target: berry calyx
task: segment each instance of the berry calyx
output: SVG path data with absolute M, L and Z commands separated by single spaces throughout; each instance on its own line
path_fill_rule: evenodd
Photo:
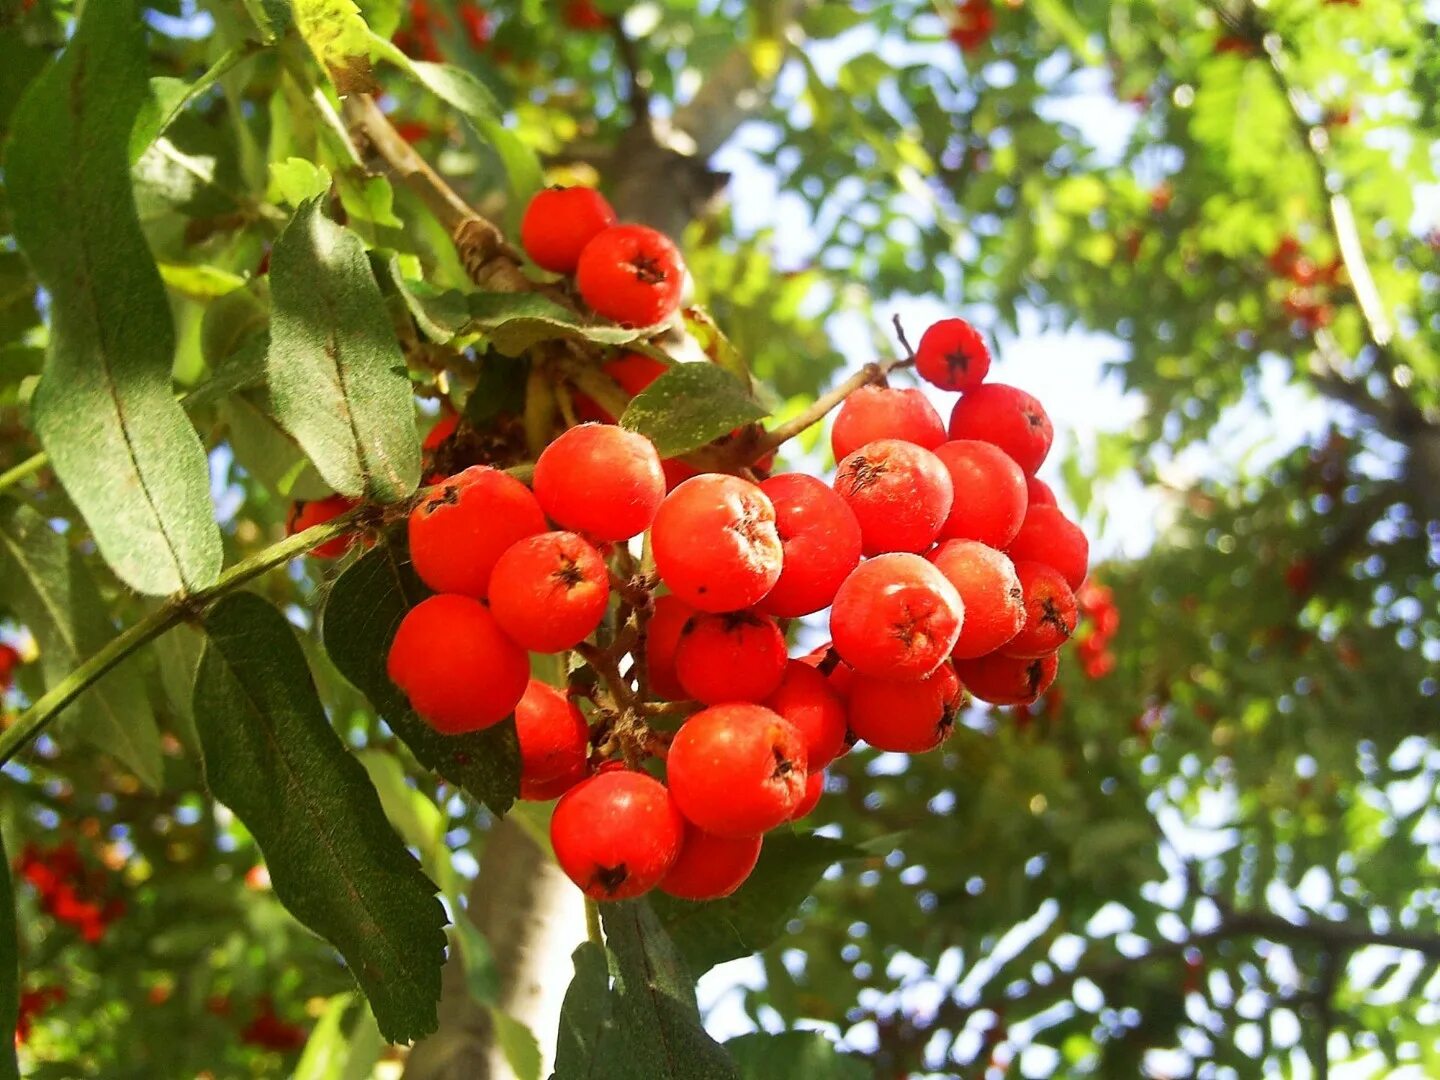
M 649 527 L 665 494 L 665 478 L 654 445 L 643 436 L 613 425 L 583 424 L 565 431 L 542 452 L 535 466 L 534 489 L 541 508 L 558 524 L 602 541 L 627 540 Z
M 972 439 L 994 444 L 1012 457 L 1026 474 L 1033 474 L 1045 460 L 1053 441 L 1053 427 L 1044 409 L 1033 396 L 1015 387 L 996 383 L 985 383 L 962 396 L 954 407 L 949 424 L 950 439 Z
M 592 900 L 607 901 L 635 898 L 652 889 L 669 871 L 679 856 L 685 824 L 670 794 L 662 784 L 646 774 L 625 769 L 600 772 L 573 787 L 558 801 L 551 819 L 550 836 L 557 861 L 569 878 Z
M 429 493 L 408 517 L 409 552 L 417 574 L 432 590 L 485 599 L 494 564 L 516 541 L 546 531 L 548 525 L 534 494 L 514 477 L 488 466 L 476 465 L 450 477 Z
M 1088 574 L 1089 544 L 1083 531 L 1054 506 L 1041 505 L 1029 508 L 1022 525 L 1005 550 L 1014 562 L 1030 560 L 1045 563 L 1060 572 L 1073 591 L 1080 588 Z
M 649 689 L 653 694 L 671 701 L 686 701 L 686 691 L 679 681 L 676 671 L 676 654 L 682 632 L 696 610 L 675 596 L 667 594 L 654 598 L 652 613 L 646 628 L 645 655 Z
M 840 584 L 860 562 L 862 541 L 859 523 L 847 503 L 822 481 L 804 474 L 788 473 L 766 479 L 759 487 L 774 505 L 776 528 L 783 550 L 782 570 L 773 587 L 757 606 L 762 611 L 783 619 L 814 613 L 830 605 Z
M 705 709 L 686 720 L 672 742 L 667 757 L 667 774 L 672 794 L 685 818 L 706 831 L 724 837 L 756 836 L 786 821 L 803 798 L 807 771 L 803 738 L 793 725 L 769 709 L 749 703 L 730 702 Z
M 939 459 L 929 451 L 908 442 L 886 439 L 869 443 L 847 456 L 838 467 L 833 487 L 854 513 L 860 527 L 864 554 L 873 555 L 891 552 L 920 552 L 933 544 L 950 513 L 954 494 L 950 475 Z
M 757 863 L 763 841 L 761 836 L 731 838 L 713 835 L 686 821 L 683 841 L 679 857 L 658 886 L 661 891 L 681 899 L 699 901 L 718 899 L 732 894 L 750 875 Z
M 848 715 L 850 729 L 859 738 L 878 750 L 909 753 L 926 752 L 939 746 L 951 733 L 963 701 L 963 690 L 953 667 L 947 661 L 924 679 L 913 682 L 897 682 L 857 673 L 850 690 Z
M 1007 655 L 1024 658 L 1036 658 L 1054 653 L 1072 636 L 1078 621 L 1078 607 L 1073 593 L 1061 574 L 1052 567 L 1036 561 L 1020 561 L 1015 563 L 1015 570 L 1023 593 L 1026 621 L 1020 632 L 1002 648 Z
M 612 207 L 598 191 L 581 187 L 553 187 L 537 193 L 530 201 L 521 220 L 520 231 L 521 243 L 527 255 L 542 268 L 556 273 L 569 274 L 576 270 L 582 251 L 593 238 L 615 224 L 616 215 Z
M 762 701 L 780 686 L 787 664 L 785 638 L 773 618 L 751 611 L 717 614 L 696 614 L 682 628 L 675 654 L 675 673 L 688 698 L 710 705 L 728 701 Z
M 847 749 L 847 720 L 845 704 L 826 676 L 804 660 L 790 660 L 786 665 L 780 685 L 762 704 L 794 725 L 804 739 L 807 765 L 812 774 L 816 774 Z
M 943 444 L 934 451 L 949 473 L 955 493 L 951 511 L 941 528 L 940 539 L 973 539 L 1003 551 L 1021 528 L 1028 504 L 1028 495 L 1025 475 L 1011 457 L 995 445 L 975 440 L 954 440 Z
M 604 615 L 610 593 L 607 567 L 597 550 L 582 537 L 572 532 L 547 532 L 520 541 L 510 547 L 495 564 L 489 591 L 489 607 L 502 628 L 513 640 L 532 652 L 552 653 L 572 648 L 594 632 Z
M 955 662 L 956 672 L 964 687 L 976 698 L 997 705 L 1027 705 L 1033 703 L 1054 681 L 1058 668 L 1058 653 L 1034 659 L 1017 658 L 993 653 L 980 658 Z
M 931 450 L 946 440 L 945 425 L 935 408 L 920 390 L 867 385 L 848 396 L 837 414 L 831 433 L 832 452 L 837 463 L 866 444 L 881 439 L 897 439 L 912 443 Z
M 970 540 L 953 540 L 944 542 L 926 556 L 958 591 L 964 605 L 965 616 L 960 633 L 952 652 L 953 658 L 966 659 L 982 656 L 1002 647 L 1019 633 L 1025 622 L 1024 593 L 1012 562 L 1005 554 L 979 542 Z
M 647 327 L 668 319 L 678 308 L 686 272 L 678 248 L 665 235 L 649 227 L 638 225 L 615 225 L 595 235 L 581 252 L 576 270 L 577 287 L 584 302 L 599 315 L 627 327 Z
M 862 563 L 839 588 L 831 613 L 830 626 L 835 650 L 856 672 L 898 680 L 919 680 L 934 671 L 949 655 L 959 635 L 964 615 L 963 603 L 957 591 L 937 568 L 916 554 L 886 554 Z
M 583 774 L 588 760 L 589 728 L 578 707 L 561 691 L 545 683 L 531 679 L 514 711 L 521 758 L 521 783 L 535 785 L 549 783 L 573 774 Z
M 753 606 L 766 596 L 779 578 L 783 562 L 783 547 L 777 531 L 775 508 L 761 488 L 741 478 L 720 474 L 703 474 L 684 481 L 665 497 L 651 528 L 652 549 L 659 576 L 676 596 L 704 612 L 734 611 Z
M 969 322 L 959 317 L 935 322 L 924 332 L 916 349 L 916 368 L 921 377 L 942 390 L 964 392 L 975 389 L 983 382 L 991 367 L 991 353 L 983 337 Z
M 460 734 L 490 727 L 510 715 L 524 694 L 530 678 L 529 654 L 505 635 L 487 607 L 473 598 L 450 593 L 429 597 L 404 615 L 386 658 L 388 676 L 406 695 L 416 713 L 442 734 Z
M 352 509 L 359 503 L 354 499 L 337 494 L 317 500 L 297 501 L 292 504 L 286 518 L 286 535 L 292 535 L 328 521 Z M 314 557 L 324 559 L 333 559 L 342 556 L 355 541 L 354 533 L 347 533 L 319 545 L 308 553 Z

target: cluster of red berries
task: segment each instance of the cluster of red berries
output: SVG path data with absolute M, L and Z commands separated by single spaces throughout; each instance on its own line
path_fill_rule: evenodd
M 668 320 L 679 307 L 686 271 L 679 250 L 664 234 L 643 225 L 619 224 L 614 210 L 598 191 L 581 187 L 557 187 L 538 192 L 527 206 L 520 225 L 521 243 L 527 255 L 540 267 L 554 273 L 574 276 L 576 289 L 587 307 L 602 317 L 627 327 L 651 326 Z
M 478 464 L 439 483 L 413 511 L 407 526 L 415 572 L 437 593 L 406 613 L 391 644 L 387 671 L 420 716 L 444 734 L 479 730 L 514 714 L 520 745 L 522 799 L 557 798 L 550 834 L 560 866 L 590 897 L 605 900 L 635 897 L 654 887 L 694 901 L 728 895 L 756 864 L 764 832 L 810 813 L 823 789 L 823 769 L 858 740 L 895 753 L 931 750 L 947 738 L 968 688 L 981 700 L 1028 705 L 1048 687 L 1078 616 L 1074 591 L 1086 578 L 1089 543 L 1034 474 L 1049 452 L 1053 431 L 1040 403 L 1015 387 L 985 382 L 992 359 L 982 336 L 961 319 L 947 319 L 927 329 L 913 360 L 921 376 L 939 388 L 961 392 L 947 427 L 921 391 L 869 385 L 848 396 L 831 431 L 838 468 L 833 485 L 799 473 L 755 481 L 717 472 L 669 478 L 653 443 L 612 423 L 584 422 L 563 432 L 539 455 L 531 489 L 505 472 Z M 531 678 L 530 654 L 576 651 L 603 684 L 608 702 L 574 679 L 568 693 Z M 782 621 L 829 609 L 832 643 L 804 658 L 789 659 Z M 655 572 L 624 577 L 607 564 L 631 565 L 630 542 L 646 532 Z M 624 355 L 613 363 L 618 381 L 653 377 Z M 619 601 L 608 648 L 589 643 L 613 606 Z M 665 783 L 641 768 L 648 755 L 664 757 Z M 650 727 L 668 716 L 685 716 L 674 735 Z M 598 706 L 594 729 L 576 701 L 587 697 Z
M 266 995 L 258 1000 L 255 1014 L 240 1031 L 240 1042 L 263 1049 L 284 1053 L 296 1051 L 305 1045 L 309 1037 L 309 1031 L 303 1026 L 284 1020 L 275 1011 L 272 999 Z
M 19 996 L 14 1043 L 17 1048 L 27 1042 L 32 1032 L 35 1018 L 52 1006 L 64 1003 L 69 995 L 63 986 L 47 986 L 33 989 L 22 989 Z
M 995 14 L 991 0 L 962 0 L 955 7 L 950 17 L 948 37 L 966 53 L 972 53 L 982 48 L 992 35 L 995 28 Z
M 28 843 L 15 861 L 15 869 L 35 890 L 43 910 L 56 920 L 76 927 L 86 942 L 95 943 L 102 939 L 109 925 L 125 912 L 123 900 L 103 897 L 109 878 L 103 872 L 87 870 L 74 844 L 68 841 L 45 851 L 33 843 Z
M 1114 669 L 1117 660 L 1109 645 L 1120 626 L 1120 612 L 1114 601 L 1112 589 L 1093 581 L 1085 583 L 1076 593 L 1081 618 L 1091 626 L 1088 634 L 1078 642 L 1077 649 L 1084 673 L 1091 680 L 1103 678 Z
M 7 643 L 0 643 L 0 693 L 4 693 L 13 685 L 15 668 L 23 662 L 23 658 L 17 649 Z
M 448 32 L 450 25 L 443 12 L 431 4 L 430 0 L 409 0 L 407 25 L 397 30 L 391 40 L 409 57 L 429 62 L 443 62 L 444 56 L 437 35 Z M 461 0 L 454 9 L 472 49 L 480 50 L 484 48 L 493 35 L 493 24 L 490 14 L 473 0 Z
M 1298 324 L 1304 332 L 1312 334 L 1317 330 L 1330 325 L 1334 317 L 1334 307 L 1329 301 L 1329 291 L 1340 282 L 1343 274 L 1343 260 L 1337 255 L 1322 266 L 1305 255 L 1299 241 L 1294 236 L 1285 235 L 1268 257 L 1269 267 L 1277 277 L 1287 279 L 1291 284 L 1282 303 L 1287 316 Z

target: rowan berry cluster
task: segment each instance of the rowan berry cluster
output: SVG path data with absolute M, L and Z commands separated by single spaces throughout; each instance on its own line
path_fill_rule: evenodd
M 559 865 L 588 895 L 601 901 L 634 897 L 654 888 L 691 901 L 728 895 L 751 874 L 766 832 L 809 814 L 822 794 L 825 768 L 859 740 L 886 752 L 934 750 L 949 735 L 966 693 L 997 704 L 1028 704 L 1048 688 L 1078 616 L 1075 594 L 1087 574 L 1088 542 L 1034 474 L 1049 453 L 1054 432 L 1040 403 L 1018 388 L 986 381 L 992 357 L 982 336 L 963 319 L 945 319 L 926 330 L 912 360 L 920 376 L 942 390 L 960 393 L 947 426 L 922 391 L 872 383 L 847 396 L 831 429 L 837 469 L 832 485 L 810 475 L 705 472 L 661 459 L 653 444 L 583 397 L 573 403 L 581 421 L 563 431 L 538 456 L 531 485 L 488 465 L 474 465 L 430 487 L 407 521 L 410 556 L 418 576 L 436 593 L 406 613 L 389 648 L 388 673 L 419 715 L 444 734 L 472 733 L 514 716 L 521 756 L 521 798 L 558 800 L 550 832 Z M 668 240 L 614 221 L 594 192 L 554 189 L 535 197 L 521 227 L 526 250 L 541 267 L 575 275 L 582 299 L 609 319 L 647 326 L 673 314 L 683 267 Z M 806 657 L 788 656 L 786 621 L 828 610 L 832 642 Z M 667 364 L 625 352 L 602 366 L 623 389 L 635 394 L 665 371 Z M 573 654 L 564 690 L 532 678 L 531 654 Z M 668 291 L 662 303 L 641 264 L 660 264 Z
M 109 925 L 124 913 L 125 905 L 121 899 L 103 896 L 109 881 L 107 874 L 87 868 L 74 844 L 67 841 L 45 850 L 32 843 L 26 845 L 16 860 L 15 867 L 18 875 L 29 882 L 36 892 L 42 910 L 59 922 L 75 927 L 85 941 L 94 944 L 102 939 Z
M 1085 583 L 1076 593 L 1082 620 L 1090 625 L 1089 632 L 1076 645 L 1084 674 L 1092 680 L 1103 678 L 1114 669 L 1117 659 L 1109 646 L 1120 625 L 1120 612 L 1114 601 L 1112 589 L 1093 581 Z

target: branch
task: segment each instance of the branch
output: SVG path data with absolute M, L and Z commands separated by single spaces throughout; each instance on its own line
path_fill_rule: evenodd
M 48 456 L 45 452 L 41 451 L 18 463 L 0 475 L 0 493 L 45 467 L 48 463 Z
M 913 365 L 913 359 L 907 358 L 868 363 L 844 381 L 820 397 L 804 412 L 768 431 L 755 444 L 755 451 L 748 460 L 753 461 L 776 449 L 820 421 L 854 392 L 867 385 L 882 384 L 890 371 Z
M 636 44 L 625 31 L 620 18 L 612 18 L 610 24 L 616 51 L 627 76 L 627 100 L 632 116 L 632 121 L 635 125 L 648 126 L 651 119 L 651 112 L 649 92 L 644 83 L 645 70 L 641 62 Z

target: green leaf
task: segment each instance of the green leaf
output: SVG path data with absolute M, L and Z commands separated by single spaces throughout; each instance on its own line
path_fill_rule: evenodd
M 331 659 L 340 673 L 361 691 L 422 764 L 487 805 L 496 815 L 503 815 L 512 804 L 519 786 L 519 749 L 512 721 L 479 732 L 455 736 L 441 735 L 411 710 L 402 692 L 389 681 L 385 668 L 390 644 L 406 611 L 430 594 L 413 570 L 404 549 L 382 542 L 349 566 L 334 583 L 321 614 L 321 638 Z
M 722 1047 L 705 1032 L 695 1000 L 694 983 L 675 946 L 645 901 L 624 901 L 605 905 L 601 911 L 607 944 L 614 961 L 613 1022 L 602 1035 L 591 1065 L 593 1076 L 649 1080 L 738 1080 L 737 1070 Z
M 450 860 L 450 851 L 444 842 L 446 820 L 439 807 L 428 797 L 407 782 L 403 766 L 392 754 L 380 749 L 367 749 L 356 754 L 375 788 L 387 817 L 407 845 L 418 852 L 423 867 L 444 893 L 453 896 L 457 891 L 458 882 Z M 461 919 L 458 926 L 468 921 Z
M 620 420 L 621 426 L 644 435 L 654 443 L 661 457 L 671 457 L 695 450 L 741 426 L 763 418 L 767 413 L 734 376 L 714 364 L 696 362 L 676 364 L 631 400 Z
M 445 942 L 445 914 L 431 883 L 389 824 L 364 770 L 330 727 L 295 634 L 282 615 L 254 593 L 236 593 L 219 602 L 203 620 L 208 638 L 196 678 L 194 710 L 204 748 L 208 787 L 252 832 L 267 862 L 275 894 L 296 917 L 338 949 L 371 1004 L 382 1034 L 393 1043 L 407 1041 L 435 1031 Z
M 505 170 L 510 190 L 507 217 L 512 232 L 530 198 L 544 186 L 543 171 L 537 154 L 503 123 L 503 110 L 489 89 L 471 73 L 455 66 L 412 60 L 390 41 L 383 40 L 378 34 L 372 37 L 372 47 L 375 55 L 391 62 L 443 101 L 459 111 L 473 124 L 481 138 L 494 149 Z
M 307 201 L 329 192 L 332 181 L 329 171 L 323 166 L 313 163 L 306 159 L 291 156 L 282 162 L 269 163 L 270 187 L 281 200 L 293 207 L 299 207 Z
M 839 1052 L 831 1041 L 817 1031 L 788 1031 L 776 1034 L 757 1032 L 728 1040 L 724 1045 L 739 1067 L 741 1080 L 769 1080 L 776 1077 L 803 1077 L 807 1080 L 866 1080 L 873 1074 L 862 1060 Z
M 520 356 L 539 342 L 551 340 L 583 340 L 605 345 L 621 345 L 653 335 L 654 328 L 636 330 L 623 328 L 607 323 L 597 325 L 585 321 L 583 317 L 538 294 L 532 293 L 465 293 L 470 318 L 464 329 L 484 334 L 494 349 L 508 356 Z
M 35 509 L 12 500 L 0 498 L 0 591 L 6 607 L 31 631 L 40 646 L 40 663 L 47 687 L 54 687 L 116 634 L 97 589 L 79 556 Z M 160 789 L 163 769 L 159 734 L 143 682 L 133 661 L 120 664 L 66 708 L 58 736 L 70 732 L 114 756 L 152 790 Z
M 127 585 L 142 593 L 161 595 L 204 587 L 216 580 L 222 561 L 220 534 L 213 517 L 205 449 L 170 390 L 175 337 L 164 289 L 137 219 L 127 159 L 130 130 L 148 89 L 144 25 L 133 0 L 87 5 L 75 34 L 59 60 L 30 87 L 17 112 L 5 167 L 17 238 L 51 297 L 52 342 L 31 405 L 32 423 L 62 483 L 89 524 L 103 556 Z
M 540 1047 L 535 1035 L 527 1026 L 495 1006 L 489 1012 L 496 1039 L 516 1080 L 541 1080 L 542 1058 Z
M 371 63 L 371 34 L 359 9 L 352 0 L 291 0 L 295 25 L 317 59 L 327 71 L 336 89 L 342 96 L 352 93 L 369 93 L 378 91 Z
M 807 834 L 776 832 L 766 836 L 757 866 L 745 883 L 731 897 L 699 904 L 657 894 L 652 901 L 657 917 L 697 975 L 720 963 L 762 950 L 777 940 L 824 870 L 837 861 L 861 856 L 865 853 L 843 841 Z
M 341 494 L 391 503 L 414 492 L 420 476 L 420 444 L 415 425 L 412 393 L 403 358 L 363 246 L 357 236 L 323 216 L 318 198 L 302 205 L 272 249 L 271 277 L 273 302 L 267 368 L 271 401 L 276 416 L 311 458 L 326 481 Z
M 460 948 L 466 987 L 473 1000 L 478 1004 L 490 1006 L 498 1002 L 501 991 L 501 976 L 496 964 L 486 936 L 468 917 L 461 917 L 451 926 Z
M 291 1080 L 338 1080 L 348 1057 L 348 1041 L 342 1027 L 344 1014 L 353 1001 L 352 994 L 338 994 L 331 997 L 313 1029 L 291 1076 Z
M 613 1004 L 611 996 L 607 953 L 601 946 L 589 941 L 579 944 L 572 956 L 575 972 L 564 997 L 556 1045 L 555 1067 L 551 1080 L 588 1079 L 604 1032 L 611 1023 Z
M 0 1032 L 14 1032 L 17 1024 L 19 1000 L 18 938 L 14 891 L 10 873 L 10 862 L 3 843 L 3 831 L 0 831 Z M 0 1080 L 18 1080 L 19 1074 L 14 1039 L 7 1037 L 0 1041 Z

